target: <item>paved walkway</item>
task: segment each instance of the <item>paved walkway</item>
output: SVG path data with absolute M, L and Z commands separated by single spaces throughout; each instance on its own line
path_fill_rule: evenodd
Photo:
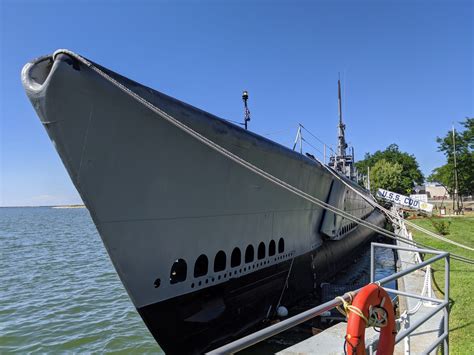
M 344 338 L 346 331 L 347 323 L 341 322 L 331 327 L 316 335 L 277 353 L 279 355 L 289 355 L 312 354 L 336 355 L 344 354 Z M 366 331 L 366 339 L 377 339 L 379 334 L 372 329 L 374 328 L 368 328 Z

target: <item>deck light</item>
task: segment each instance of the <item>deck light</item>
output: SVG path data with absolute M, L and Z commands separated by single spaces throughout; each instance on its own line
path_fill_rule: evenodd
M 250 120 L 250 112 L 247 105 L 247 101 L 249 96 L 247 90 L 244 90 L 242 94 L 242 98 L 244 102 L 244 125 L 246 130 L 248 127 L 248 123 Z

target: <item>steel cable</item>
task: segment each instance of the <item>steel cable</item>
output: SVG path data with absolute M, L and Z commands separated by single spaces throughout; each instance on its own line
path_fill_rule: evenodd
M 378 226 L 352 215 L 329 204 L 301 190 L 261 169 L 249 162 L 224 148 L 191 128 L 160 109 L 119 82 L 106 73 L 102 71 L 87 60 L 81 56 L 68 50 L 61 49 L 54 52 L 53 57 L 54 59 L 58 54 L 63 53 L 73 57 L 93 70 L 105 79 L 167 121 L 217 152 L 221 154 L 265 179 L 302 198 L 310 202 L 334 213 L 366 227 L 392 239 L 399 240 L 416 247 L 416 243 L 406 238 L 401 237 Z M 474 261 L 460 256 L 452 256 L 457 259 L 474 264 Z

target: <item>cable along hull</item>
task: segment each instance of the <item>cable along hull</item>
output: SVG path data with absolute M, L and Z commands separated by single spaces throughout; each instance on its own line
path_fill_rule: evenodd
M 278 303 L 289 305 L 309 293 L 319 284 L 352 260 L 358 248 L 368 241 L 373 232 L 364 227 L 343 228 L 347 221 L 339 221 L 333 239 L 329 229 L 321 231 L 332 216 L 321 208 L 268 181 L 210 148 L 165 120 L 135 97 L 139 97 L 230 152 L 299 189 L 326 202 L 341 201 L 347 211 L 381 225 L 385 219 L 358 196 L 344 200 L 339 199 L 348 189 L 317 162 L 199 109 L 132 81 L 98 65 L 64 51 L 59 51 L 53 56 L 43 57 L 29 63 L 23 68 L 22 79 L 26 92 L 92 217 L 117 272 L 135 306 L 161 347 L 168 353 L 205 351 L 229 341 L 274 314 Z M 117 83 L 128 89 L 128 93 L 118 87 Z

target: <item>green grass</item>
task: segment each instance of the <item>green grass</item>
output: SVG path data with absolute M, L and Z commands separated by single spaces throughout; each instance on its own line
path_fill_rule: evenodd
M 451 301 L 449 326 L 450 330 L 449 341 L 451 354 L 474 354 L 474 265 L 463 263 L 455 260 L 451 260 L 450 285 L 450 299 Z M 444 237 L 474 248 L 474 217 L 453 217 L 443 219 L 451 222 L 449 234 Z M 474 260 L 474 252 L 431 238 L 420 232 L 412 230 L 415 240 L 421 243 L 443 250 L 470 258 Z M 440 260 L 432 265 L 433 273 L 433 284 L 435 291 L 439 297 L 444 297 L 444 260 Z M 416 224 L 430 230 L 437 232 L 428 218 L 411 220 Z

